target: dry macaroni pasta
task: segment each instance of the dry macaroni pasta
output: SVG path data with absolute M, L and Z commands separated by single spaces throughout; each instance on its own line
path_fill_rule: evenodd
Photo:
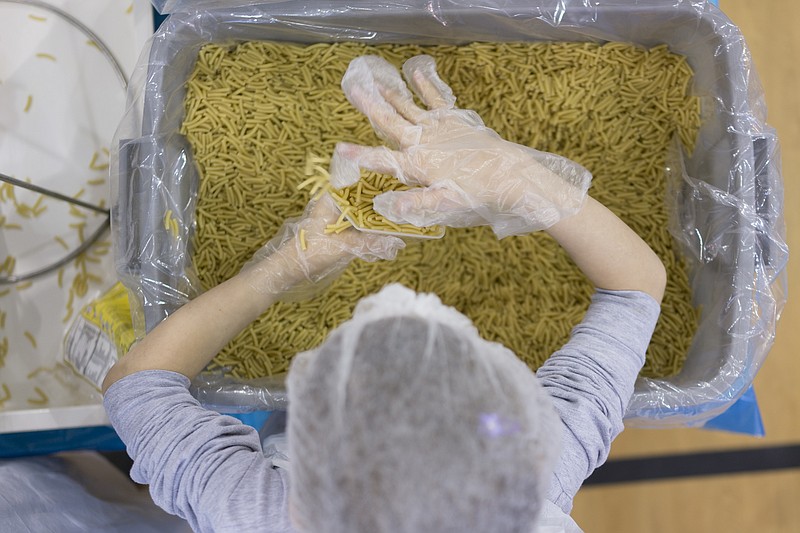
M 192 260 L 205 289 L 230 278 L 276 232 L 286 218 L 301 214 L 309 194 L 296 188 L 303 180 L 308 154 L 331 154 L 336 141 L 379 144 L 367 120 L 346 101 L 339 84 L 350 60 L 365 53 L 380 54 L 397 66 L 413 55 L 425 52 L 435 57 L 442 77 L 451 85 L 461 107 L 475 109 L 490 127 L 511 141 L 569 157 L 587 167 L 595 176 L 590 193 L 616 213 L 652 246 L 664 262 L 670 275 L 661 313 L 642 374 L 659 377 L 674 374 L 680 369 L 697 325 L 687 275 L 669 234 L 664 173 L 666 156 L 675 136 L 691 148 L 699 125 L 699 99 L 687 95 L 693 74 L 683 58 L 660 46 L 649 50 L 625 44 L 555 43 L 474 43 L 466 46 L 364 45 L 353 43 L 297 45 L 249 41 L 235 46 L 205 45 L 187 86 L 183 128 L 201 172 Z M 400 282 L 419 291 L 431 291 L 470 317 L 485 338 L 502 342 L 535 369 L 568 339 L 571 328 L 582 319 L 593 288 L 560 247 L 544 233 L 497 240 L 487 227 L 449 230 L 443 240 L 411 242 L 395 262 L 355 262 L 323 295 L 309 302 L 277 304 L 223 349 L 213 364 L 241 377 L 263 376 L 286 370 L 293 354 L 319 344 L 333 327 L 350 317 L 356 301 L 387 283 Z

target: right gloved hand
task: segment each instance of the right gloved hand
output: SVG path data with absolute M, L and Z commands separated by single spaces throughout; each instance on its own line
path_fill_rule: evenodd
M 374 205 L 376 211 L 394 223 L 408 223 L 418 226 L 444 225 L 454 227 L 490 225 L 499 238 L 545 229 L 562 219 L 577 213 L 584 204 L 592 176 L 585 168 L 563 157 L 539 151 L 504 140 L 484 123 L 474 111 L 457 109 L 452 91 L 438 76 L 433 58 L 423 55 L 408 59 L 403 66 L 404 77 L 429 110 L 420 109 L 397 70 L 385 60 L 376 56 L 362 56 L 351 61 L 342 81 L 342 88 L 349 101 L 368 117 L 376 133 L 392 147 L 369 147 L 346 143 L 338 143 L 331 164 L 331 183 L 338 188 L 354 185 L 360 178 L 360 169 L 391 174 L 405 184 L 421 186 L 400 192 L 387 192 L 375 198 Z

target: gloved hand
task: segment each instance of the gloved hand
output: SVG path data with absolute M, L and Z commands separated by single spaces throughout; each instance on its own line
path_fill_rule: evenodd
M 346 143 L 338 143 L 331 164 L 331 183 L 338 189 L 358 182 L 361 169 L 390 174 L 406 184 L 422 186 L 406 191 L 385 193 L 375 198 L 374 205 L 376 211 L 395 223 L 408 223 L 418 226 L 445 225 L 455 227 L 490 225 L 499 238 L 545 229 L 580 210 L 585 200 L 592 176 L 584 167 L 565 158 L 506 141 L 486 125 L 474 111 L 455 108 L 455 98 L 450 88 L 438 77 L 432 56 L 420 55 L 407 60 L 403 66 L 404 77 L 429 110 L 419 108 L 397 70 L 385 60 L 376 56 L 362 56 L 351 62 L 342 80 L 342 88 L 349 101 L 368 117 L 376 133 L 392 147 L 369 147 Z
M 294 301 L 309 298 L 326 287 L 356 258 L 372 262 L 382 259 L 391 260 L 406 244 L 398 237 L 360 232 L 352 228 L 337 234 L 325 234 L 325 227 L 337 221 L 339 214 L 334 201 L 327 193 L 317 200 L 310 202 L 301 217 L 287 220 L 274 238 L 258 251 L 241 271 L 249 275 L 252 288 L 260 294 L 272 294 L 279 300 Z

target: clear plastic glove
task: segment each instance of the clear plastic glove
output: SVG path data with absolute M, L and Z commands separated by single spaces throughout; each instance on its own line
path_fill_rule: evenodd
M 394 259 L 398 251 L 406 244 L 398 237 L 365 233 L 350 228 L 338 234 L 325 234 L 326 226 L 335 223 L 339 216 L 334 200 L 326 193 L 316 201 L 309 202 L 302 217 L 287 220 L 274 238 L 261 248 L 241 270 L 250 276 L 253 289 L 260 294 L 274 295 L 278 300 L 293 301 L 306 299 L 326 288 L 356 257 L 371 262 L 383 259 L 388 260 Z
M 584 204 L 592 175 L 582 166 L 565 158 L 506 141 L 485 125 L 476 112 L 455 108 L 454 92 L 438 77 L 433 57 L 422 55 L 408 59 L 402 67 L 406 80 L 429 110 L 424 110 L 416 105 L 410 92 L 397 70 L 385 60 L 376 56 L 363 56 L 352 61 L 342 80 L 342 88 L 349 101 L 368 117 L 376 133 L 391 147 L 369 147 L 346 143 L 338 143 L 331 164 L 331 182 L 338 189 L 359 181 L 361 169 L 390 174 L 406 184 L 420 186 L 404 192 L 387 192 L 374 200 L 375 211 L 396 223 L 409 223 L 420 227 L 440 224 L 453 227 L 490 225 L 499 238 L 548 228 L 560 220 L 578 212 Z

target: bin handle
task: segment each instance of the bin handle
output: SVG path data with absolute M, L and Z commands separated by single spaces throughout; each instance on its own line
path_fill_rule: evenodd
M 775 134 L 765 134 L 752 137 L 754 173 L 754 197 L 756 214 L 761 223 L 756 225 L 757 254 L 755 258 L 757 267 L 765 268 L 769 271 L 780 272 L 785 264 L 788 254 L 779 227 L 783 205 L 783 194 L 779 171 L 778 142 Z

